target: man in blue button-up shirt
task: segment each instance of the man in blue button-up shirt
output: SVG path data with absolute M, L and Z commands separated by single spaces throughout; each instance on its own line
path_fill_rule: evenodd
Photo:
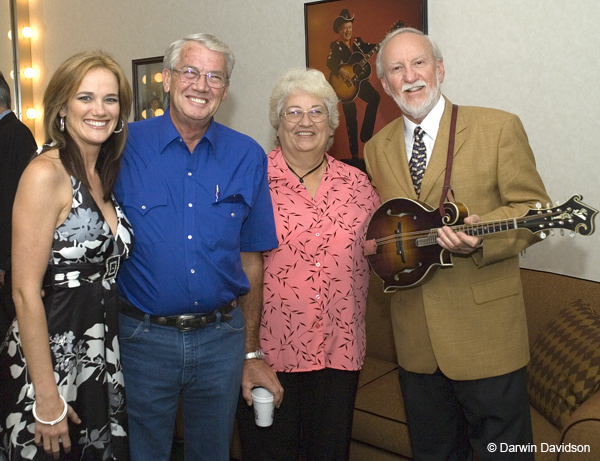
M 164 115 L 130 125 L 128 142 L 115 192 L 134 228 L 135 246 L 130 259 L 123 264 L 118 280 L 121 299 L 120 342 L 128 408 L 130 441 L 132 460 L 169 460 L 178 397 L 182 396 L 186 460 L 229 460 L 228 451 L 240 385 L 248 401 L 252 387 L 263 386 L 273 391 L 276 405 L 281 402 L 283 391 L 271 369 L 260 358 L 258 331 L 262 306 L 263 261 L 261 252 L 278 246 L 267 180 L 267 158 L 260 146 L 250 138 L 215 122 L 212 118 L 226 97 L 234 59 L 232 51 L 215 36 L 199 34 L 175 42 L 165 51 L 163 83 L 170 104 Z

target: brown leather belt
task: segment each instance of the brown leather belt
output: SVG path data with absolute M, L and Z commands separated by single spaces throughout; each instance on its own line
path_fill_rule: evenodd
M 222 322 L 228 322 L 233 318 L 229 313 L 238 306 L 238 298 L 235 298 L 234 300 L 209 313 L 184 314 L 175 316 L 162 316 L 150 315 L 150 322 L 158 325 L 175 327 L 181 331 L 188 331 L 206 327 L 208 324 L 216 322 L 219 313 Z M 119 311 L 123 314 L 141 321 L 145 320 L 145 313 L 119 297 Z

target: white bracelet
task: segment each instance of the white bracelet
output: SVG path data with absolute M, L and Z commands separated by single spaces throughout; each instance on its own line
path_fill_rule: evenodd
M 66 416 L 68 408 L 66 401 L 63 396 L 59 394 L 59 396 L 62 400 L 64 404 L 64 409 L 60 417 L 54 421 L 48 422 L 39 419 L 36 413 L 36 403 L 38 403 L 34 401 L 32 409 L 32 412 L 35 419 L 37 421 L 40 423 L 52 426 L 57 424 L 61 422 Z

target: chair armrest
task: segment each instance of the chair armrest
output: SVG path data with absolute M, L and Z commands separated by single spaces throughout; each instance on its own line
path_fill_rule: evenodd
M 600 459 L 600 392 L 597 392 L 590 397 L 572 414 L 561 433 L 561 443 L 564 446 L 571 444 L 573 446 L 589 446 L 589 452 L 563 452 L 559 454 L 558 460 L 563 461 L 591 461 Z

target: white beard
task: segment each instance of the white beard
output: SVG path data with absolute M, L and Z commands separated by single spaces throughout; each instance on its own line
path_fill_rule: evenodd
M 411 84 L 404 85 L 403 92 L 407 88 L 424 85 L 428 95 L 428 97 L 424 102 L 416 106 L 411 106 L 400 96 L 392 93 L 394 100 L 404 114 L 409 117 L 416 120 L 423 118 L 435 107 L 441 95 L 441 92 L 439 76 L 439 72 L 436 71 L 436 83 L 435 87 L 431 89 L 427 88 L 426 84 L 421 80 Z

